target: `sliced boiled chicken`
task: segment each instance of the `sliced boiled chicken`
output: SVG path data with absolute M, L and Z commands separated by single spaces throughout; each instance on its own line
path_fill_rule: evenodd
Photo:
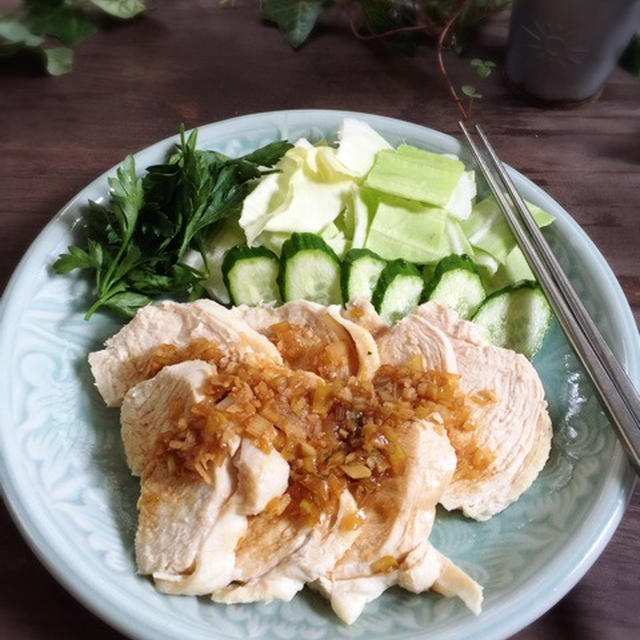
M 357 324 L 369 332 L 376 339 L 379 332 L 384 330 L 390 327 L 379 316 L 370 300 L 366 298 L 360 297 L 349 301 L 342 313 L 345 318 Z
M 378 331 L 376 340 L 381 361 L 386 364 L 399 365 L 406 364 L 411 356 L 418 355 L 422 358 L 423 365 L 426 370 L 444 371 L 457 374 L 457 365 L 453 347 L 449 338 L 439 327 L 425 320 L 419 315 L 414 313 L 405 317 L 391 327 Z
M 438 426 L 422 420 L 403 424 L 397 431 L 398 441 L 407 455 L 406 468 L 402 475 L 385 478 L 377 491 L 369 495 L 360 506 L 365 518 L 360 534 L 354 543 L 328 574 L 320 578 L 313 586 L 329 599 L 336 614 L 347 623 L 352 623 L 360 614 L 367 603 L 376 598 L 389 587 L 398 585 L 417 593 L 428 590 L 442 577 L 450 575 L 453 564 L 436 551 L 427 541 L 434 521 L 436 505 L 454 473 L 456 462 L 455 453 L 442 429 Z M 453 595 L 472 593 L 473 608 L 477 613 L 482 599 L 481 587 L 457 567 L 460 578 L 458 583 L 452 581 Z
M 180 575 L 191 575 L 200 561 L 202 546 L 213 526 L 218 520 L 223 507 L 234 491 L 236 479 L 232 463 L 228 460 L 215 470 L 212 485 L 177 478 L 163 466 L 157 466 L 141 477 L 141 493 L 138 503 L 138 526 L 135 542 L 135 552 L 138 571 L 143 574 Z
M 370 379 L 380 364 L 375 341 L 369 332 L 340 314 L 340 306 L 334 305 L 329 307 L 303 300 L 288 302 L 278 307 L 265 304 L 252 307 L 245 305 L 233 308 L 230 312 L 260 333 L 268 337 L 278 348 L 286 363 L 294 369 L 303 369 L 316 372 L 326 378 L 356 375 L 364 379 Z M 340 360 L 341 366 L 335 367 L 335 359 Z
M 289 466 L 275 450 L 265 453 L 245 438 L 235 437 L 227 458 L 219 465 L 214 465 L 210 484 L 201 479 L 184 479 L 168 470 L 167 465 L 157 460 L 155 446 L 161 436 L 174 428 L 175 420 L 204 398 L 202 388 L 206 380 L 217 372 L 214 366 L 201 361 L 188 361 L 163 368 L 154 378 L 135 385 L 125 396 L 122 407 L 123 439 L 128 462 L 134 473 L 141 476 L 141 497 L 138 504 L 139 524 L 136 539 L 136 560 L 141 573 L 152 573 L 161 590 L 171 593 L 199 594 L 208 593 L 229 583 L 235 564 L 235 546 L 247 529 L 247 517 L 262 511 L 270 500 L 283 494 L 288 484 Z M 180 443 L 171 441 L 170 446 L 179 447 Z M 176 399 L 181 412 L 175 413 Z
M 169 345 L 177 350 L 184 349 L 197 339 L 209 341 L 217 345 L 229 356 L 241 356 L 246 353 L 255 352 L 268 356 L 276 362 L 281 362 L 281 357 L 274 345 L 221 305 L 211 300 L 200 300 L 190 303 L 179 303 L 167 301 L 141 308 L 131 322 L 106 341 L 104 349 L 90 354 L 89 363 L 98 389 L 108 406 L 119 406 L 127 390 L 154 373 L 150 368 L 155 353 L 160 345 Z
M 342 621 L 354 622 L 367 603 L 395 584 L 416 593 L 430 589 L 461 597 L 476 614 L 482 602 L 482 587 L 429 543 L 437 502 L 482 521 L 506 507 L 530 485 L 547 458 L 551 431 L 540 380 L 524 357 L 487 344 L 475 327 L 438 303 L 426 303 L 392 327 L 382 322 L 369 302 L 357 299 L 344 310 L 297 300 L 277 308 L 266 305 L 228 309 L 210 301 L 181 304 L 166 302 L 145 309 L 89 359 L 98 389 L 109 405 L 121 405 L 122 434 L 128 465 L 142 481 L 135 557 L 141 573 L 151 574 L 159 590 L 170 594 L 205 595 L 224 603 L 289 600 L 307 583 L 325 595 Z M 443 389 L 453 389 L 450 404 L 442 400 Z
M 190 360 L 163 368 L 153 379 L 143 381 L 135 385 L 125 394 L 121 410 L 121 431 L 127 463 L 134 475 L 142 475 L 146 464 L 152 460 L 157 440 L 165 432 L 174 427 L 168 419 L 172 412 L 172 406 L 177 406 L 182 414 L 192 406 L 204 399 L 203 387 L 208 378 L 216 373 L 216 367 L 201 360 Z
M 434 548 L 427 540 L 409 553 L 398 569 L 370 576 L 340 580 L 321 579 L 309 585 L 330 600 L 333 610 L 340 619 L 349 624 L 353 623 L 360 615 L 367 603 L 376 599 L 387 589 L 394 586 L 400 586 L 408 591 L 418 594 L 431 589 L 447 597 L 458 596 L 475 615 L 480 614 L 483 598 L 482 587 L 465 572 Z
M 397 442 L 406 455 L 404 472 L 384 478 L 376 490 L 366 496 L 360 506 L 365 516 L 360 535 L 355 543 L 332 570 L 331 576 L 337 580 L 372 575 L 371 567 L 383 557 L 397 562 L 426 539 L 430 533 L 435 516 L 435 509 L 443 491 L 451 479 L 456 465 L 455 453 L 442 429 L 424 420 L 416 420 L 409 422 L 401 423 L 395 431 Z
M 459 374 L 459 387 L 474 400 L 470 418 L 466 424 L 473 428 L 450 431 L 449 436 L 458 456 L 458 466 L 453 480 L 442 496 L 441 503 L 448 509 L 461 509 L 465 515 L 482 521 L 501 511 L 520 496 L 533 482 L 548 457 L 552 432 L 542 385 L 534 368 L 525 357 L 512 351 L 489 345 L 472 323 L 460 319 L 455 312 L 437 302 L 427 302 L 393 326 L 378 330 L 376 336 L 382 363 L 401 364 L 417 353 L 422 356 L 427 369 L 432 368 Z
M 227 604 L 260 601 L 271 601 L 275 599 L 288 601 L 308 583 L 315 581 L 328 573 L 359 536 L 359 530 L 343 529 L 340 525 L 344 518 L 357 512 L 358 507 L 350 492 L 345 490 L 340 495 L 337 512 L 322 514 L 320 521 L 312 527 L 289 525 L 292 530 L 279 532 L 285 534 L 278 546 L 275 559 L 266 555 L 274 541 L 272 532 L 264 530 L 256 535 L 256 531 L 249 531 L 250 539 L 254 547 L 250 550 L 247 544 L 241 545 L 237 552 L 238 558 L 238 570 L 233 578 L 240 584 L 233 584 L 212 594 L 213 600 Z M 247 558 L 258 556 L 258 563 L 247 567 Z M 254 520 L 253 527 L 258 526 L 259 520 Z M 242 552 L 249 553 L 242 559 Z
M 455 455 L 446 437 L 439 428 L 422 420 L 405 424 L 399 431 L 399 441 L 409 453 L 405 473 L 385 479 L 379 489 L 358 506 L 347 491 L 342 494 L 337 514 L 333 518 L 325 515 L 315 527 L 299 526 L 261 514 L 250 523 L 248 532 L 236 550 L 238 572 L 234 575 L 237 583 L 215 592 L 212 597 L 217 602 L 235 603 L 278 599 L 288 601 L 307 583 L 328 598 L 337 616 L 350 625 L 360 615 L 365 605 L 391 586 L 398 585 L 417 593 L 433 588 L 441 590 L 448 589 L 448 595 L 459 595 L 478 613 L 482 598 L 482 590 L 470 577 L 426 542 L 434 520 L 436 503 L 455 469 Z M 338 524 L 357 509 L 365 521 L 358 530 L 342 529 Z M 396 563 L 396 569 L 375 565 L 388 559 Z
M 415 314 L 447 334 L 453 346 L 460 378 L 460 387 L 472 397 L 477 399 L 472 412 L 473 430 L 456 432 L 452 437 L 454 447 L 472 458 L 471 469 L 463 467 L 443 495 L 441 502 L 449 510 L 460 508 L 468 516 L 482 521 L 501 511 L 518 498 L 532 484 L 548 458 L 551 444 L 552 428 L 542 385 L 535 369 L 525 357 L 512 351 L 486 344 L 474 324 L 459 319 L 456 313 L 437 303 L 427 303 L 416 310 Z M 483 457 L 486 453 L 489 463 L 479 471 L 473 468 L 473 456 Z

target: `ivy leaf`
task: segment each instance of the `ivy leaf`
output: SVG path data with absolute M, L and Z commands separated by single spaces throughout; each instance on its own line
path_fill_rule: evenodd
M 6 55 L 10 52 L 12 53 L 24 47 L 37 47 L 43 42 L 43 38 L 39 35 L 35 34 L 23 23 L 15 19 L 6 17 L 4 18 L 0 17 L 0 54 L 4 53 Z
M 0 16 L 0 57 L 6 57 L 25 53 L 37 56 L 45 70 L 51 75 L 61 75 L 71 70 L 73 59 L 73 52 L 70 47 L 82 39 L 95 33 L 97 28 L 89 13 L 89 1 L 110 15 L 123 19 L 137 15 L 145 9 L 145 0 L 24 0 L 10 15 Z M 53 39 L 58 42 L 49 42 Z
M 620 67 L 632 74 L 636 76 L 640 75 L 640 33 L 636 33 L 633 37 L 620 58 L 619 63 Z
M 67 47 L 52 47 L 54 48 L 43 49 L 42 53 L 44 60 L 46 71 L 53 76 L 57 76 L 65 74 L 71 71 L 73 62 L 73 50 Z
M 65 46 L 70 46 L 86 37 L 94 34 L 97 29 L 92 20 L 80 9 L 64 4 L 47 2 L 41 0 L 28 2 L 28 11 L 25 21 L 28 27 L 36 34 L 53 36 L 62 42 Z
M 106 13 L 114 17 L 122 19 L 128 19 L 140 14 L 146 9 L 144 0 L 91 0 L 92 3 Z
M 332 4 L 332 0 L 263 0 L 261 12 L 261 17 L 276 24 L 293 48 L 297 48 L 306 40 L 314 27 L 318 17 L 326 8 Z
M 496 66 L 494 62 L 490 60 L 484 60 L 477 58 L 475 58 L 470 61 L 471 66 L 475 67 L 476 73 L 482 78 L 488 77 Z
M 477 75 L 482 78 L 485 78 L 489 76 L 496 65 L 493 61 L 489 60 L 484 60 L 477 58 L 475 58 L 470 61 L 471 66 L 475 67 Z
M 400 28 L 415 26 L 418 21 L 418 14 L 416 8 L 416 3 L 412 0 L 362 0 L 362 11 L 367 27 L 374 33 L 379 34 Z M 414 54 L 417 46 L 423 34 L 416 32 L 408 32 L 404 33 L 396 33 L 388 38 L 389 43 L 397 49 L 408 55 Z
M 475 88 L 476 87 L 474 87 L 470 85 L 463 85 L 461 88 L 462 93 L 467 96 L 474 99 L 481 98 L 482 98 L 482 94 L 479 94 Z

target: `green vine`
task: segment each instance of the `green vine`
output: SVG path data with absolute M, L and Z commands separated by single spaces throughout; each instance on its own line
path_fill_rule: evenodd
M 451 81 L 444 62 L 444 51 L 451 48 L 459 54 L 476 27 L 489 16 L 505 9 L 511 4 L 511 0 L 261 0 L 261 17 L 276 24 L 290 44 L 295 48 L 301 46 L 313 31 L 318 20 L 329 8 L 338 9 L 345 13 L 350 23 L 353 34 L 362 41 L 384 40 L 410 55 L 421 43 L 431 41 L 437 44 L 436 54 L 438 67 L 450 93 L 464 119 L 468 119 L 470 115 L 470 102 L 468 106 Z M 474 68 L 480 77 L 487 77 L 495 63 L 483 61 L 484 65 Z M 463 85 L 462 94 L 476 100 L 481 95 L 470 85 Z

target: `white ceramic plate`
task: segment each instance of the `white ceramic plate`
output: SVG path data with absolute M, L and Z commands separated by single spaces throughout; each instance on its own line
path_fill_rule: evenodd
M 0 375 L 0 473 L 5 498 L 26 539 L 56 578 L 89 608 L 128 635 L 151 639 L 302 638 L 312 640 L 358 637 L 394 639 L 498 638 L 510 635 L 546 611 L 578 581 L 601 552 L 621 519 L 633 478 L 581 368 L 557 327 L 553 328 L 535 362 L 546 388 L 555 431 L 551 457 L 534 486 L 514 505 L 484 524 L 466 520 L 456 514 L 439 513 L 431 541 L 485 586 L 484 612 L 477 618 L 458 601 L 431 594 L 417 596 L 393 589 L 371 605 L 352 627 L 341 625 L 321 598 L 305 591 L 289 603 L 222 606 L 203 598 L 166 596 L 157 593 L 147 578 L 136 575 L 132 547 L 135 528 L 138 485 L 126 468 L 119 436 L 118 411 L 106 409 L 93 387 L 85 356 L 118 328 L 114 322 L 98 315 L 88 323 L 83 320 L 89 287 L 81 277 L 52 275 L 49 264 L 73 242 L 73 226 L 87 200 L 105 198 L 110 170 L 76 195 L 40 234 L 18 267 L 4 295 L 0 319 L 0 350 L 3 365 Z M 637 385 L 640 378 L 640 341 L 628 304 L 604 259 L 580 228 L 558 204 L 523 176 L 511 172 L 523 196 L 558 217 L 547 234 L 573 282 Z M 333 138 L 345 111 L 283 111 L 236 118 L 200 128 L 199 145 L 236 156 L 277 138 Z M 438 151 L 460 153 L 460 146 L 453 138 L 420 126 L 384 117 L 353 114 L 366 120 L 393 144 L 404 141 Z M 140 152 L 136 157 L 139 168 L 162 161 L 172 142 L 167 139 Z

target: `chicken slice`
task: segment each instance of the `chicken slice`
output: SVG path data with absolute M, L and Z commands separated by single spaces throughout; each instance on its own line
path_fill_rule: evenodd
M 347 319 L 357 324 L 369 332 L 375 339 L 380 331 L 386 329 L 389 325 L 382 320 L 376 311 L 372 303 L 366 298 L 356 298 L 348 302 L 342 311 L 342 315 Z
M 385 364 L 398 365 L 406 364 L 412 355 L 421 355 L 424 369 L 457 373 L 456 360 L 453 347 L 447 334 L 436 325 L 426 320 L 416 312 L 408 315 L 391 327 L 382 328 L 377 332 L 376 339 L 381 362 Z
M 437 301 L 431 301 L 422 304 L 414 309 L 413 314 L 423 319 L 430 324 L 439 328 L 450 338 L 454 341 L 463 341 L 467 343 L 483 346 L 489 344 L 484 337 L 482 329 L 472 322 L 461 318 L 456 312 L 449 307 Z
M 523 356 L 511 351 L 488 345 L 481 347 L 460 341 L 454 346 L 461 376 L 460 387 L 471 395 L 484 393 L 488 388 L 495 396 L 495 401 L 475 405 L 472 411 L 472 418 L 475 428 L 470 432 L 459 431 L 453 439 L 456 450 L 463 451 L 469 448 L 473 451 L 487 452 L 489 461 L 486 468 L 469 473 L 457 473 L 442 497 L 441 503 L 448 510 L 461 509 L 465 515 L 483 521 L 501 511 L 517 499 L 530 487 L 547 460 L 551 446 L 552 428 L 542 385 L 531 363 Z
M 162 344 L 169 344 L 179 349 L 187 347 L 195 339 L 211 340 L 229 355 L 240 356 L 250 352 L 262 353 L 279 364 L 282 360 L 276 348 L 265 337 L 254 331 L 226 308 L 210 300 L 199 300 L 191 303 L 179 303 L 167 301 L 141 308 L 133 319 L 116 334 L 107 340 L 104 349 L 90 354 L 89 361 L 97 388 L 108 406 L 120 406 L 125 393 L 136 384 L 149 376 L 149 364 L 156 349 Z
M 127 463 L 134 475 L 141 475 L 147 463 L 152 459 L 158 437 L 166 431 L 173 429 L 174 425 L 168 419 L 176 402 L 180 407 L 180 415 L 186 415 L 190 408 L 205 398 L 202 388 L 206 380 L 217 373 L 216 367 L 200 360 L 192 360 L 165 367 L 154 378 L 140 382 L 132 387 L 124 396 L 121 411 L 121 431 Z
M 406 456 L 404 473 L 383 478 L 375 492 L 369 493 L 359 505 L 365 517 L 358 539 L 331 571 L 331 577 L 337 580 L 372 575 L 371 565 L 382 558 L 389 557 L 399 560 L 429 537 L 435 516 L 435 509 L 442 493 L 454 473 L 456 462 L 455 454 L 444 431 L 425 420 L 415 420 L 403 423 L 394 431 L 398 444 Z
M 528 360 L 520 354 L 488 344 L 473 323 L 460 319 L 454 311 L 437 302 L 428 302 L 416 308 L 414 312 L 389 329 L 380 333 L 378 341 L 382 362 L 400 363 L 417 350 L 410 334 L 414 330 L 413 339 L 420 343 L 419 349 L 427 361 L 427 368 L 437 361 L 444 363 L 444 370 L 460 373 L 459 387 L 473 400 L 470 424 L 476 427 L 469 431 L 457 430 L 449 434 L 459 459 L 456 474 L 442 496 L 441 502 L 448 510 L 461 509 L 464 514 L 478 520 L 485 520 L 501 511 L 518 498 L 534 481 L 548 457 L 552 432 L 542 385 L 536 371 Z M 453 352 L 454 364 L 447 365 Z
M 278 307 L 265 304 L 252 307 L 244 305 L 233 308 L 231 312 L 258 332 L 272 339 L 279 348 L 287 364 L 295 369 L 302 369 L 322 373 L 321 349 L 330 345 L 345 344 L 344 363 L 343 369 L 332 372 L 341 377 L 356 375 L 364 379 L 370 379 L 379 365 L 378 353 L 375 341 L 369 332 L 341 315 L 339 306 L 335 305 L 328 307 L 304 300 L 288 302 Z M 295 335 L 295 342 L 279 339 L 279 335 L 273 332 L 274 326 L 282 323 L 287 323 L 299 329 Z
M 350 624 L 360 615 L 366 604 L 376 598 L 390 586 L 398 585 L 417 593 L 435 586 L 442 576 L 446 576 L 454 565 L 435 550 L 427 541 L 435 518 L 435 508 L 456 467 L 456 456 L 446 436 L 437 426 L 425 421 L 406 422 L 398 431 L 398 442 L 407 455 L 406 467 L 403 474 L 386 478 L 376 492 L 369 495 L 360 506 L 365 515 L 365 521 L 355 542 L 330 572 L 311 586 L 330 599 L 332 608 L 341 619 Z M 451 595 L 466 595 L 466 589 L 481 594 L 480 587 L 458 568 L 462 576 L 459 586 L 452 582 Z M 470 602 L 479 606 L 480 598 Z
M 467 606 L 476 615 L 480 613 L 483 598 L 482 587 L 465 572 L 434 548 L 427 540 L 408 554 L 406 558 L 398 569 L 365 577 L 333 581 L 323 578 L 309 585 L 330 600 L 332 608 L 338 617 L 346 623 L 351 624 L 359 617 L 367 604 L 380 596 L 386 589 L 397 585 L 413 593 L 417 594 L 431 589 L 447 597 L 459 596 Z
M 220 466 L 215 468 L 212 485 L 178 478 L 160 464 L 141 479 L 141 493 L 138 503 L 138 527 L 135 539 L 135 554 L 138 571 L 142 574 L 164 573 L 169 574 L 188 574 L 192 572 L 204 540 L 219 516 L 222 508 L 234 490 L 235 479 L 231 462 L 227 460 Z
M 367 380 L 372 379 L 380 365 L 380 359 L 377 345 L 371 333 L 356 323 L 343 316 L 341 307 L 337 305 L 332 305 L 326 310 L 333 319 L 344 327 L 353 341 L 358 357 L 359 362 L 357 375 L 360 379 Z
M 153 576 L 157 587 L 161 592 L 177 595 L 205 595 L 225 586 L 233 579 L 238 541 L 246 534 L 248 523 L 248 517 L 262 511 L 270 500 L 282 495 L 288 487 L 289 466 L 279 453 L 273 450 L 266 454 L 244 437 L 237 452 L 231 460 L 235 473 L 235 490 L 219 510 L 218 517 L 202 541 L 192 569 L 188 574 L 172 574 L 165 572 L 154 572 Z
M 267 562 L 253 567 L 252 576 L 244 584 L 236 583 L 212 593 L 213 601 L 227 604 L 279 600 L 288 601 L 308 583 L 312 582 L 329 572 L 339 559 L 351 546 L 360 534 L 358 530 L 345 530 L 339 525 L 345 517 L 357 511 L 357 505 L 349 491 L 345 490 L 340 494 L 337 512 L 333 514 L 324 513 L 313 527 L 305 526 L 298 529 L 292 524 L 289 538 L 283 540 L 286 550 L 284 554 L 280 551 L 278 560 L 269 562 L 267 554 L 273 541 L 273 536 L 267 533 L 267 544 L 262 547 L 260 537 L 253 536 L 253 540 L 257 542 L 257 549 L 253 548 L 252 555 L 261 555 Z M 236 581 L 243 576 L 242 569 L 236 575 Z M 271 565 L 263 574 L 257 575 L 269 565 Z
M 169 471 L 166 464 L 158 462 L 156 452 L 158 438 L 174 428 L 180 415 L 187 415 L 192 406 L 203 399 L 202 386 L 207 379 L 216 373 L 216 367 L 201 361 L 187 361 L 163 368 L 154 378 L 135 385 L 126 395 L 122 407 L 122 435 L 128 462 L 134 474 L 141 475 L 141 497 L 138 504 L 139 524 L 136 536 L 136 559 L 140 573 L 152 573 L 160 590 L 171 593 L 199 594 L 208 593 L 228 583 L 235 565 L 235 546 L 246 530 L 248 516 L 261 512 L 270 500 L 283 494 L 288 486 L 289 466 L 279 453 L 274 450 L 264 453 L 246 438 L 235 437 L 230 446 L 230 455 L 219 465 L 213 465 L 210 484 L 199 478 L 185 478 Z M 181 412 L 170 419 L 176 399 Z

